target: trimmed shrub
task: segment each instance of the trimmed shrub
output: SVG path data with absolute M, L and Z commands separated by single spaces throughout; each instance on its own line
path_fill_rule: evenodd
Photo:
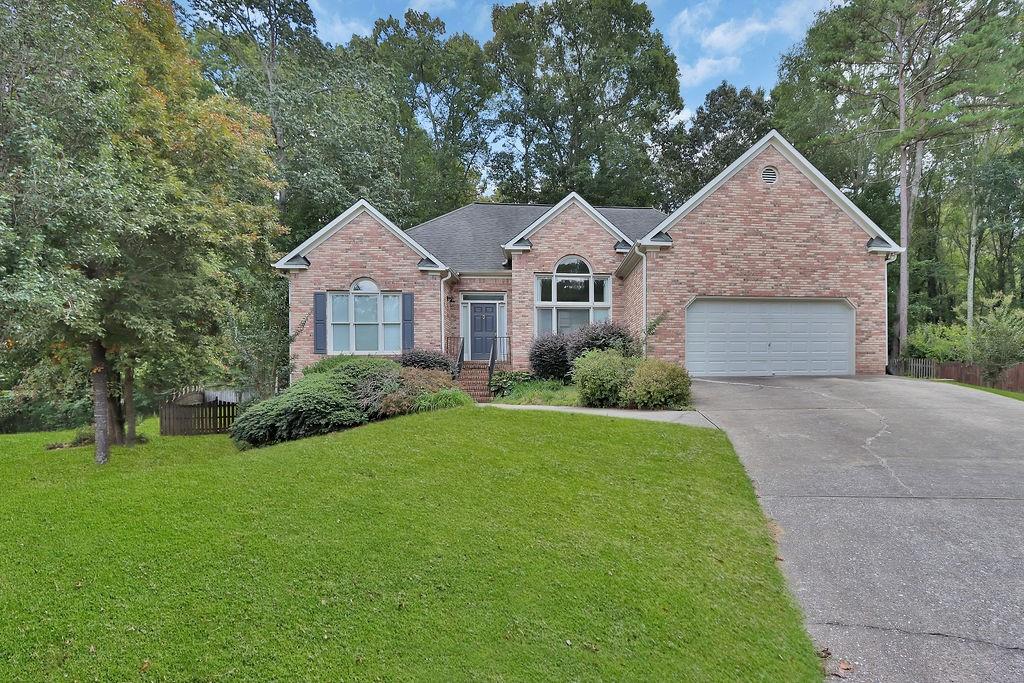
M 389 417 L 406 414 L 413 412 L 416 400 L 421 395 L 434 392 L 440 389 L 451 388 L 455 386 L 451 376 L 446 372 L 439 370 L 430 370 L 412 367 L 403 367 L 400 372 L 400 387 L 395 391 L 385 396 L 382 401 L 379 412 L 379 417 Z
M 357 377 L 370 370 L 378 368 L 399 368 L 398 363 L 388 358 L 357 355 L 338 355 L 327 357 L 303 369 L 303 376 L 313 374 L 340 371 L 344 371 L 349 374 Z
M 565 381 L 571 370 L 571 366 L 567 354 L 567 341 L 565 336 L 551 334 L 536 338 L 532 343 L 529 354 L 529 359 L 531 367 L 535 376 L 541 379 L 554 379 Z
M 638 339 L 623 325 L 611 322 L 602 322 L 580 328 L 566 336 L 566 353 L 570 363 L 589 350 L 600 349 L 613 349 L 628 357 L 640 355 L 641 345 Z
M 473 405 L 474 401 L 470 396 L 461 390 L 456 388 L 444 388 L 428 393 L 424 393 L 417 397 L 414 403 L 414 408 L 415 412 L 423 412 L 453 408 L 470 405 Z
M 399 359 L 399 363 L 403 366 L 432 370 L 439 370 L 444 371 L 450 374 L 454 372 L 454 363 L 451 357 L 445 354 L 434 351 L 413 349 L 403 353 Z
M 515 388 L 527 382 L 533 381 L 534 377 L 529 372 L 521 371 L 495 371 L 489 383 L 489 387 L 493 395 L 497 397 L 506 396 L 510 394 Z
M 272 398 L 253 404 L 236 418 L 231 430 L 231 438 L 241 448 L 263 446 L 332 432 L 366 423 L 367 416 L 360 406 L 356 393 L 357 380 L 346 372 L 318 372 L 304 377 L 282 393 Z
M 630 378 L 638 360 L 624 357 L 621 352 L 615 349 L 587 351 L 573 362 L 573 379 L 578 389 L 580 405 L 591 407 L 615 407 L 619 405 L 621 392 Z
M 641 409 L 682 409 L 689 404 L 691 395 L 690 390 L 691 380 L 686 370 L 681 366 L 665 361 L 653 358 L 647 358 L 639 361 L 621 393 L 621 400 L 624 405 Z

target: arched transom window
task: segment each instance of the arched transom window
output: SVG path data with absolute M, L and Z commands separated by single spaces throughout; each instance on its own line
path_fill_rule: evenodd
M 556 264 L 552 274 L 539 274 L 536 278 L 535 292 L 536 336 L 553 333 L 563 334 L 595 322 L 609 320 L 611 312 L 611 281 L 609 276 L 595 275 L 586 260 L 578 256 L 572 255 L 561 258 Z
M 330 293 L 329 334 L 329 346 L 331 353 L 401 353 L 402 319 L 401 292 L 382 292 L 373 280 L 362 278 L 353 282 L 348 291 L 339 291 Z

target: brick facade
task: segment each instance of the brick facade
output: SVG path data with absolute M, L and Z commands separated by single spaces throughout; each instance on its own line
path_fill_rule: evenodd
M 769 146 L 667 231 L 673 239 L 673 248 L 647 254 L 648 318 L 664 313 L 665 319 L 648 342 L 648 354 L 676 362 L 685 362 L 685 306 L 694 296 L 845 298 L 856 308 L 856 373 L 861 374 L 883 374 L 886 363 L 886 273 L 883 254 L 866 252 L 867 235 L 847 214 L 774 148 Z M 770 165 L 779 169 L 778 181 L 770 185 L 761 181 L 761 169 Z
M 291 347 L 295 369 L 292 380 L 301 375 L 301 369 L 325 356 L 313 353 L 313 293 L 319 291 L 347 290 L 354 280 L 365 277 L 373 279 L 382 291 L 414 292 L 415 347 L 440 350 L 440 283 L 438 274 L 419 271 L 417 265 L 421 257 L 368 213 L 362 212 L 307 255 L 311 265 L 308 269 L 291 271 L 289 275 L 290 319 L 290 334 L 302 328 Z
M 866 252 L 867 235 L 849 216 L 770 144 L 668 231 L 673 240 L 673 247 L 650 252 L 623 278 L 612 277 L 612 317 L 642 335 L 647 322 L 662 314 L 664 319 L 646 345 L 648 354 L 678 363 L 685 362 L 685 312 L 688 302 L 698 296 L 844 298 L 856 308 L 856 371 L 860 374 L 884 373 L 887 356 L 885 255 Z M 453 277 L 443 286 L 438 274 L 418 270 L 419 255 L 364 210 L 308 254 L 309 269 L 290 271 L 290 328 L 293 333 L 302 328 L 291 348 L 297 371 L 323 357 L 313 353 L 312 294 L 317 291 L 346 290 L 356 278 L 370 277 L 384 290 L 415 293 L 415 347 L 436 350 L 442 349 L 441 315 L 444 319 L 444 338 L 460 335 L 460 295 L 465 292 L 505 292 L 513 365 L 518 369 L 528 369 L 528 352 L 535 333 L 535 275 L 552 272 L 558 259 L 575 254 L 587 260 L 595 275 L 613 275 L 624 257 L 615 251 L 616 239 L 581 207 L 572 203 L 531 237 L 531 251 L 512 255 L 509 276 Z M 779 170 L 778 182 L 768 185 L 761 180 L 761 170 L 770 164 Z
M 509 319 L 514 369 L 528 369 L 528 354 L 535 332 L 534 302 L 535 298 L 535 276 L 539 273 L 551 273 L 557 261 L 566 255 L 576 255 L 586 259 L 595 275 L 611 275 L 621 262 L 623 255 L 616 252 L 614 247 L 618 240 L 580 207 L 572 204 L 528 238 L 533 245 L 530 251 L 512 256 L 512 301 Z M 612 320 L 621 320 L 624 313 L 623 280 L 612 278 Z

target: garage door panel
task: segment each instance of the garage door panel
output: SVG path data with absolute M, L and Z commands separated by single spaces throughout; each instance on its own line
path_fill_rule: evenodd
M 692 375 L 834 375 L 853 374 L 854 311 L 843 300 L 740 299 L 698 299 L 686 311 L 686 365 Z

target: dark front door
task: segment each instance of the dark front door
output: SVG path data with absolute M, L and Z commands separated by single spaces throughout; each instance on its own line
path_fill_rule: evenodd
M 470 360 L 488 360 L 496 335 L 496 315 L 497 305 L 493 303 L 471 303 L 471 346 Z

